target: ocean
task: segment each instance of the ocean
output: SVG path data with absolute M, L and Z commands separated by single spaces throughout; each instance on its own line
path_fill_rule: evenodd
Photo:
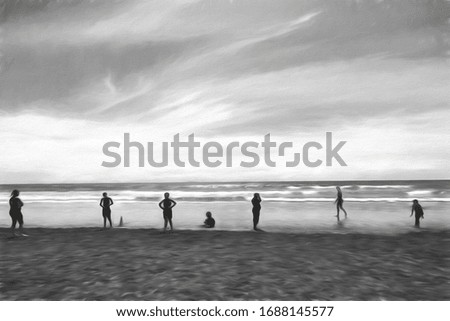
M 106 184 L 54 184 L 0 185 L 0 227 L 8 227 L 10 223 L 8 200 L 11 190 L 17 187 L 21 192 L 20 197 L 25 204 L 23 210 L 25 227 L 50 227 L 54 228 L 75 227 L 103 227 L 102 213 L 99 203 L 104 191 L 116 202 L 112 208 L 113 223 L 117 226 L 122 216 L 126 228 L 162 228 L 163 222 L 162 213 L 157 204 L 163 197 L 164 192 L 170 192 L 172 198 L 178 203 L 174 210 L 174 229 L 200 229 L 205 216 L 205 211 L 211 211 L 216 221 L 216 228 L 226 230 L 248 230 L 252 228 L 251 199 L 254 193 L 259 192 L 263 200 L 261 213 L 260 226 L 264 231 L 311 233 L 329 232 L 334 233 L 401 233 L 413 230 L 414 218 L 409 218 L 412 200 L 417 198 L 425 210 L 425 218 L 422 222 L 422 228 L 430 230 L 441 230 L 450 228 L 450 180 L 440 180 L 436 181 L 401 181 L 287 182 L 185 183 L 128 183 Z M 345 202 L 344 207 L 349 214 L 348 218 L 337 225 L 335 201 L 337 186 L 341 186 Z

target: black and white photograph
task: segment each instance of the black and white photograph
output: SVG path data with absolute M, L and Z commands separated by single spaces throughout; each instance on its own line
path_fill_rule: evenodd
M 314 302 L 369 301 L 449 301 L 450 293 L 450 0 L 0 0 L 0 301 L 124 301 L 121 308 L 134 301 L 198 301 L 243 301 L 272 302 L 272 307 L 249 309 L 252 317 L 328 315 L 333 311 L 316 311 Z M 302 307 L 281 302 L 303 302 Z

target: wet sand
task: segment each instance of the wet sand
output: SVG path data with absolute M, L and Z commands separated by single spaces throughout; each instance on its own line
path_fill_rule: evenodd
M 450 300 L 450 231 L 432 231 L 420 230 L 398 235 L 349 234 L 299 234 L 208 230 L 198 231 L 182 230 L 164 234 L 160 230 L 144 229 L 123 229 L 103 230 L 94 228 L 50 229 L 26 229 L 27 237 L 9 238 L 9 229 L 0 229 L 0 300 Z

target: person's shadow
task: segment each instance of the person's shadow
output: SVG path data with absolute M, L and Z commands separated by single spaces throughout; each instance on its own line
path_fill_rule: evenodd
M 338 221 L 336 225 L 336 229 L 341 230 L 347 229 L 346 228 L 346 227 L 344 223 L 344 220 L 339 220 L 341 221 Z

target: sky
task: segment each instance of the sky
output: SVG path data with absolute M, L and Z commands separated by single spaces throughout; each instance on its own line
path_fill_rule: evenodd
M 201 0 L 148 1 L 0 0 L 0 184 L 33 183 L 290 180 L 450 179 L 450 148 L 450 2 L 445 0 L 346 0 L 340 1 L 318 0 L 243 0 L 223 1 Z M 332 132 L 334 140 L 347 142 L 339 153 L 348 165 L 286 168 L 281 161 L 274 169 L 261 164 L 255 168 L 225 167 L 131 167 L 104 168 L 101 163 L 109 160 L 102 152 L 103 145 L 109 141 L 123 142 L 123 133 L 130 133 L 133 140 L 143 143 L 171 142 L 177 132 L 184 138 L 193 133 L 200 142 L 261 141 L 268 132 L 279 143 L 286 141 L 300 146 L 309 141 L 325 142 L 325 132 Z

